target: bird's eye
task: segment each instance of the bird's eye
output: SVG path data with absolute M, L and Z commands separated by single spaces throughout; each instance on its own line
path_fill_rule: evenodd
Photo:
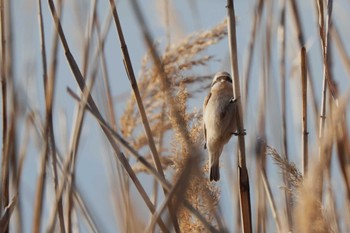
M 229 77 L 225 76 L 225 80 L 231 83 L 232 83 L 232 79 Z
M 211 86 L 214 86 L 216 83 L 221 82 L 227 81 L 228 82 L 232 83 L 232 79 L 230 77 L 226 76 L 219 76 L 221 77 L 217 77 L 213 82 Z
M 223 76 L 221 77 L 217 80 L 222 81 L 226 81 L 232 83 L 232 82 L 231 78 L 226 76 Z

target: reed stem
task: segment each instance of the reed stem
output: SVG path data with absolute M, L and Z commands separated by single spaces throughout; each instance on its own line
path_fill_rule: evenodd
M 305 47 L 302 47 L 301 52 L 301 73 L 302 93 L 302 172 L 303 176 L 305 176 L 307 172 L 308 164 L 308 141 L 307 120 L 307 72 L 306 55 L 306 51 Z
M 242 231 L 245 233 L 252 233 L 251 205 L 250 200 L 250 193 L 248 172 L 246 166 L 246 158 L 244 133 L 243 115 L 241 99 L 239 77 L 238 66 L 237 53 L 236 30 L 235 21 L 234 4 L 233 0 L 227 0 L 228 20 L 228 31 L 229 43 L 231 62 L 231 71 L 233 75 L 233 95 L 237 102 L 237 113 L 236 118 L 238 133 L 239 152 L 238 167 L 238 177 L 239 181 L 241 214 L 242 226 Z

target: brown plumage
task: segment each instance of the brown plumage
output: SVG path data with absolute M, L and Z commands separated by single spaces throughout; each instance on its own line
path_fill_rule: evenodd
M 211 88 L 211 91 L 205 99 L 203 109 L 204 132 L 205 142 L 205 148 L 207 148 L 209 153 L 209 160 L 210 172 L 209 177 L 210 181 L 218 181 L 220 178 L 219 159 L 224 146 L 230 139 L 232 135 L 236 130 L 235 113 L 236 105 L 233 99 L 233 92 L 231 75 L 226 72 L 219 72 L 214 77 Z

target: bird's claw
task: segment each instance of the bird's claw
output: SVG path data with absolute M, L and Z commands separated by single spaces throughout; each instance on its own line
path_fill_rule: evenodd
M 238 131 L 234 132 L 233 135 L 238 136 L 242 135 L 245 136 L 246 134 L 246 129 L 242 129 L 244 130 L 242 132 Z
M 235 103 L 237 100 L 237 98 L 232 97 L 229 101 L 229 103 Z

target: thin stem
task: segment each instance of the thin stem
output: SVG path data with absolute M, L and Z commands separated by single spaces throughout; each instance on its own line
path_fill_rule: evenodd
M 11 166 L 12 182 L 13 187 L 15 186 L 15 182 L 17 179 L 17 144 L 18 146 L 17 137 L 17 125 L 18 119 L 17 96 L 15 90 L 14 77 L 13 73 L 15 64 L 14 57 L 14 40 L 13 9 L 13 1 L 7 0 L 6 3 L 6 27 L 6 40 L 7 44 L 6 55 L 7 63 L 6 61 L 7 84 L 9 94 L 11 110 L 10 113 L 10 119 L 11 121 L 10 126 L 10 130 L 8 139 L 9 143 L 9 166 Z M 13 222 L 16 227 L 15 229 L 19 232 L 21 232 L 21 227 L 19 226 L 21 221 L 21 213 L 17 210 L 21 210 L 18 206 L 18 197 L 17 199 L 15 209 L 15 215 L 17 215 L 13 218 Z M 0 191 L 1 193 L 1 186 Z
M 333 1 L 329 0 L 327 8 L 326 20 L 324 18 L 323 1 L 317 1 L 318 5 L 319 23 L 320 36 L 323 54 L 323 71 L 322 92 L 321 107 L 319 125 L 319 141 L 325 137 L 326 110 L 327 88 L 331 93 L 334 98 L 334 95 L 332 85 L 330 78 L 329 68 L 328 63 L 328 46 L 329 28 L 331 24 L 331 20 L 332 8 Z M 319 157 L 324 156 L 330 159 L 327 162 L 329 166 L 331 153 L 331 147 L 326 149 L 325 151 L 321 150 L 322 146 L 320 142 L 319 149 Z M 321 175 L 319 185 L 317 186 L 318 190 L 317 189 L 318 194 L 322 199 L 323 189 L 323 177 Z M 324 21 L 326 21 L 326 26 L 325 25 Z M 328 165 L 327 169 L 329 169 Z
M 41 222 L 42 218 L 42 210 L 43 204 L 44 194 L 46 175 L 46 164 L 48 157 L 49 150 L 48 141 L 49 132 L 48 131 L 48 127 L 45 127 L 44 136 L 43 141 L 44 139 L 44 148 L 41 156 L 39 168 L 39 175 L 37 181 L 35 200 L 34 207 L 34 212 L 32 230 L 33 233 L 39 233 L 40 231 Z
M 2 128 L 3 126 L 2 133 L 2 162 L 1 166 L 2 170 L 1 175 L 1 182 L 0 191 L 1 195 L 0 200 L 0 207 L 1 213 L 9 202 L 9 158 L 8 153 L 6 153 L 8 145 L 7 144 L 8 125 L 7 106 L 7 81 L 6 66 L 7 62 L 6 55 L 6 38 L 5 19 L 4 0 L 0 0 L 0 24 L 1 36 L 0 34 L 1 40 L 1 72 L 2 102 Z
M 49 69 L 47 87 L 45 84 L 45 93 L 48 93 L 48 97 L 50 102 L 51 107 L 48 115 L 49 123 L 49 141 L 51 150 L 52 162 L 53 176 L 55 191 L 57 192 L 58 188 L 58 184 L 57 161 L 57 155 L 55 138 L 53 122 L 53 106 L 52 108 L 53 102 L 53 98 L 55 95 L 55 88 L 54 88 L 56 77 L 58 50 L 59 39 L 58 34 L 55 29 L 53 32 L 53 42 L 51 51 L 52 57 L 51 55 L 50 67 Z M 58 213 L 59 221 L 61 232 L 65 232 L 63 212 L 63 205 L 61 200 L 58 204 Z M 58 0 L 58 15 L 60 16 L 62 12 L 62 0 Z
M 251 209 L 250 198 L 249 181 L 248 172 L 246 166 L 245 141 L 243 132 L 244 130 L 243 117 L 243 113 L 242 109 L 239 79 L 238 65 L 237 54 L 237 49 L 235 21 L 234 4 L 233 0 L 227 0 L 228 18 L 228 31 L 229 43 L 231 62 L 231 71 L 233 74 L 233 94 L 237 101 L 237 111 L 236 118 L 237 126 L 239 134 L 238 138 L 239 148 L 239 155 L 238 164 L 240 196 L 241 215 L 242 221 L 242 231 L 245 233 L 252 233 Z
M 301 51 L 301 73 L 302 93 L 302 143 L 302 172 L 303 176 L 305 176 L 307 171 L 308 165 L 308 141 L 307 120 L 307 73 L 306 54 L 306 50 L 304 46 Z
M 321 108 L 320 112 L 319 129 L 319 138 L 323 138 L 322 137 L 324 131 L 326 114 L 326 101 L 327 95 L 327 81 L 328 75 L 326 71 L 327 58 L 326 53 L 327 55 L 327 44 L 325 36 L 324 19 L 323 0 L 319 0 L 317 1 L 319 20 L 319 33 L 320 35 L 323 54 L 324 63 L 323 66 L 323 72 L 322 91 Z
M 282 122 L 282 131 L 283 149 L 284 155 L 288 158 L 287 128 L 286 109 L 286 78 L 287 80 L 286 73 L 286 66 L 285 62 L 286 54 L 286 0 L 282 0 L 283 3 L 281 13 L 280 20 L 280 24 L 278 30 L 279 34 L 279 38 L 281 46 L 280 57 L 280 63 L 281 91 L 281 102 Z
M 305 44 L 305 40 L 304 35 L 302 29 L 302 25 L 298 8 L 296 1 L 297 0 L 290 0 L 292 1 L 287 1 L 291 4 L 292 8 L 292 14 L 297 35 L 300 48 L 304 46 Z M 306 62 L 308 66 L 307 71 L 308 69 L 308 80 L 310 89 L 310 93 L 312 97 L 312 106 L 311 104 L 314 113 L 315 119 L 315 127 L 318 131 L 319 125 L 317 124 L 319 111 L 318 110 L 313 81 L 313 76 L 312 74 L 309 60 L 306 61 Z
M 32 230 L 34 233 L 38 233 L 40 231 L 42 210 L 46 176 L 46 163 L 48 158 L 49 148 L 49 139 L 48 141 L 49 133 L 49 114 L 51 110 L 51 102 L 52 96 L 48 89 L 47 79 L 47 72 L 46 51 L 45 44 L 44 29 L 42 15 L 41 4 L 41 0 L 38 0 L 38 15 L 41 49 L 42 58 L 43 74 L 44 88 L 45 92 L 46 110 L 46 118 L 44 136 L 44 146 L 43 153 L 41 156 L 40 165 L 39 170 L 40 168 L 37 184 L 36 191 L 36 195 L 34 207 L 34 212 Z

